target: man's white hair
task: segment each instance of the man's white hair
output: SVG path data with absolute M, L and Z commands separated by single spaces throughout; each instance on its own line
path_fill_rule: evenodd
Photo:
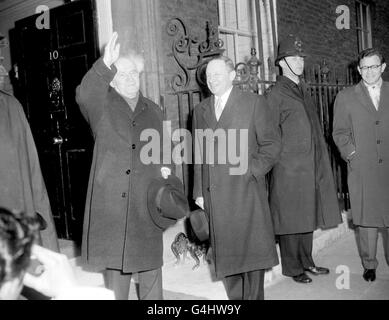
M 126 59 L 133 62 L 135 65 L 139 73 L 143 72 L 145 62 L 143 56 L 139 54 L 134 51 L 129 51 L 128 53 L 120 56 L 120 59 Z

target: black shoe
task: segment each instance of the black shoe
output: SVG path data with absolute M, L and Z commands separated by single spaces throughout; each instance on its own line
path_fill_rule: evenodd
M 320 275 L 329 274 L 330 272 L 330 270 L 328 268 L 313 266 L 306 268 L 305 271 L 309 272 L 314 275 Z
M 293 276 L 293 280 L 299 283 L 311 283 L 312 281 L 312 280 L 309 276 L 304 273 L 301 274 L 296 276 Z
M 363 278 L 367 281 L 371 281 L 371 282 L 375 281 L 376 277 L 376 270 L 374 269 L 365 269 L 363 274 Z

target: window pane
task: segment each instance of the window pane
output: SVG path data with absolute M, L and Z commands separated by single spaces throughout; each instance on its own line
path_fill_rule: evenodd
M 238 42 L 238 58 L 237 62 L 246 62 L 250 59 L 251 55 L 251 48 L 256 46 L 255 45 L 255 44 L 252 37 L 240 36 L 239 35 Z
M 250 4 L 251 0 L 238 0 L 239 6 L 240 6 L 239 15 L 239 29 L 242 30 L 247 31 L 251 31 L 252 29 L 252 22 L 250 8 Z
M 223 27 L 231 28 L 236 29 L 237 27 L 237 10 L 235 2 L 235 0 L 225 0 L 221 1 L 223 2 L 221 9 L 221 14 L 223 15 L 224 19 L 221 20 L 225 22 L 224 23 Z
M 224 42 L 224 46 L 225 52 L 224 51 L 223 55 L 227 56 L 234 62 L 236 62 L 235 49 L 234 41 L 234 37 L 232 34 L 220 33 L 219 38 Z
M 371 22 L 370 9 L 370 5 L 358 2 L 357 2 L 356 6 L 357 10 L 357 16 L 358 38 L 358 43 L 359 49 L 360 51 L 369 47 L 373 44 L 371 39 L 372 35 L 371 31 L 371 27 L 370 20 Z

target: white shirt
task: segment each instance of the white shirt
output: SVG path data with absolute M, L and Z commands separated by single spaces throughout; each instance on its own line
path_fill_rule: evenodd
M 215 114 L 218 121 L 219 121 L 221 115 L 225 107 L 233 87 L 229 88 L 224 94 L 219 97 L 215 95 L 215 106 L 214 104 L 215 110 Z M 218 107 L 219 99 L 221 99 L 219 107 L 219 110 L 216 110 L 217 105 Z
M 371 99 L 376 109 L 377 110 L 378 110 L 380 98 L 381 88 L 383 82 L 382 77 L 378 82 L 377 84 L 371 85 L 367 85 L 365 82 L 365 85 L 367 88 Z

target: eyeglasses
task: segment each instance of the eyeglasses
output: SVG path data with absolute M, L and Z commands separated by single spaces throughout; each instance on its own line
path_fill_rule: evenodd
M 365 66 L 359 68 L 363 71 L 371 70 L 374 71 L 381 67 L 382 64 L 378 64 L 380 65 Z

